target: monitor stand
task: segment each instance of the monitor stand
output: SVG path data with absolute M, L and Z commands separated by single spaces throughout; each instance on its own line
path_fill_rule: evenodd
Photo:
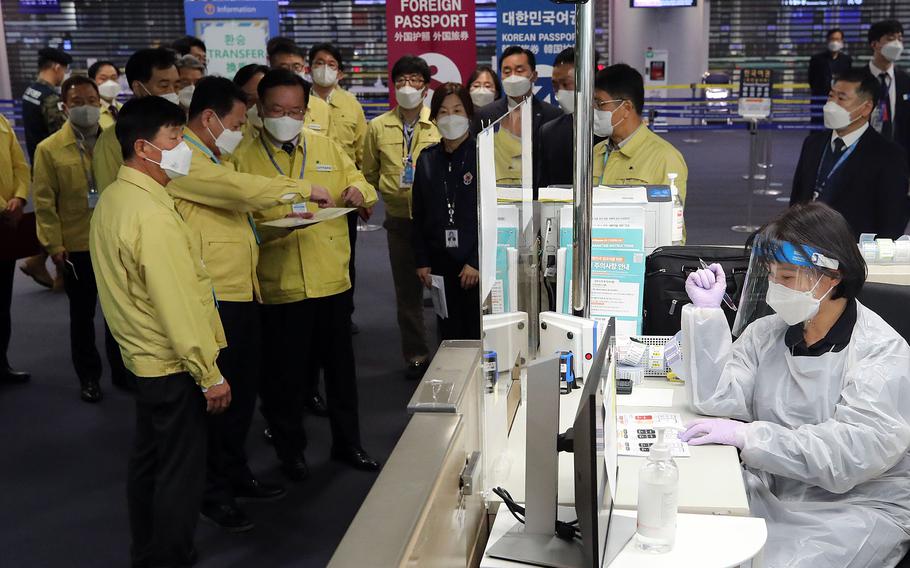
M 537 566 L 555 568 L 586 568 L 582 543 L 578 540 L 570 542 L 554 536 L 527 533 L 524 525 L 519 524 L 511 529 L 486 552 L 488 556 Z M 636 518 L 627 516 L 613 515 L 610 522 L 603 567 L 607 567 L 618 555 L 633 537 L 636 531 Z M 576 512 L 574 507 L 561 507 L 558 510 L 560 520 L 571 521 L 575 519 Z M 504 511 L 499 514 L 510 514 Z

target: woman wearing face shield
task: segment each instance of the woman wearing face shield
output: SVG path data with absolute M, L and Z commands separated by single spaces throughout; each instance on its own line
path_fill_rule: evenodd
M 682 337 L 687 391 L 695 411 L 716 417 L 695 421 L 681 437 L 692 445 L 715 443 L 739 447 L 752 514 L 767 519 L 769 535 L 764 562 L 769 567 L 894 567 L 907 552 L 910 519 L 910 347 L 886 322 L 855 299 L 866 278 L 866 267 L 847 223 L 841 215 L 821 202 L 792 207 L 758 233 L 734 331 L 739 337 L 734 342 L 720 305 L 727 284 L 719 264 L 691 274 L 685 287 L 693 303 L 683 308 Z

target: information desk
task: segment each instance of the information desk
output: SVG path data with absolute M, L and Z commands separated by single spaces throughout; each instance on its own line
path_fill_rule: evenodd
M 673 550 L 664 554 L 654 554 L 637 550 L 634 536 L 619 555 L 609 564 L 609 568 L 682 568 L 687 567 L 710 568 L 726 568 L 738 566 L 759 555 L 767 537 L 765 520 L 759 518 L 680 514 L 677 520 L 677 538 Z M 498 541 L 517 522 L 505 506 L 501 505 L 489 538 L 487 549 Z M 518 568 L 526 564 L 492 558 L 484 554 L 480 568 Z M 635 513 L 631 511 L 618 511 L 613 514 L 635 517 Z
M 679 469 L 679 511 L 683 513 L 746 516 L 750 515 L 737 449 L 731 446 L 708 445 L 691 448 L 691 457 L 675 459 Z M 526 407 L 523 403 L 518 409 L 509 436 L 506 452 L 510 463 L 506 480 L 493 480 L 508 491 L 517 502 L 525 502 L 525 457 Z M 639 470 L 647 458 L 619 456 L 619 480 L 615 502 L 617 509 L 636 510 Z M 673 389 L 673 407 L 618 407 L 618 413 L 671 412 L 681 414 L 684 422 L 700 417 L 689 409 L 685 387 L 670 383 L 664 379 L 646 379 L 641 386 L 651 388 Z M 559 457 L 558 505 L 574 505 L 573 455 L 562 452 Z M 560 395 L 560 432 L 572 427 L 581 391 L 577 389 L 568 395 Z

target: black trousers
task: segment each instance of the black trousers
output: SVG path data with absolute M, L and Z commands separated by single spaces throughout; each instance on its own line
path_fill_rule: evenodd
M 357 228 L 359 215 L 357 211 L 347 214 L 350 249 L 349 275 L 351 283 L 350 306 L 350 311 L 352 315 L 354 311 L 354 292 L 356 280 L 356 268 L 355 264 L 356 254 L 356 244 L 358 233 Z
M 182 373 L 163 377 L 138 379 L 136 397 L 137 417 L 134 444 L 128 467 L 127 494 L 132 541 L 131 554 L 134 568 L 183 566 L 192 552 L 194 535 L 204 488 L 206 443 L 206 406 L 203 393 L 188 373 Z
M 261 346 L 261 321 L 260 306 L 255 302 L 233 302 L 219 301 L 219 313 L 229 346 L 221 350 L 217 361 L 219 368 L 231 387 L 232 399 L 230 406 L 222 414 L 208 414 L 208 429 L 207 483 L 204 500 L 208 503 L 230 503 L 234 497 L 232 487 L 253 477 L 248 465 L 245 443 L 252 422 L 258 390 Z
M 71 354 L 73 363 L 77 376 L 82 384 L 99 381 L 102 371 L 102 362 L 95 343 L 95 330 L 94 323 L 97 301 L 97 288 L 89 252 L 69 252 L 68 258 L 72 265 L 66 264 L 63 270 L 64 286 L 69 302 Z M 106 353 L 114 382 L 122 382 L 132 377 L 125 367 L 119 347 L 105 323 L 105 341 Z
M 306 436 L 303 424 L 303 400 L 309 391 L 307 387 L 309 371 L 321 365 L 325 371 L 326 398 L 334 447 L 361 447 L 356 372 L 351 334 L 348 291 L 340 294 L 287 304 L 263 306 L 264 338 L 264 362 L 260 393 L 263 411 L 274 437 L 275 446 L 279 459 L 286 460 L 301 454 L 306 446 Z
M 16 263 L 15 260 L 0 260 L 0 371 L 5 370 L 9 365 L 7 357 L 7 353 L 11 335 L 11 319 L 10 315 L 12 296 L 12 290 Z
M 437 316 L 437 329 L 439 341 L 461 339 L 481 339 L 481 322 L 479 292 L 477 286 L 466 290 L 461 287 L 459 276 L 444 276 L 446 301 L 448 313 L 448 319 L 442 319 Z

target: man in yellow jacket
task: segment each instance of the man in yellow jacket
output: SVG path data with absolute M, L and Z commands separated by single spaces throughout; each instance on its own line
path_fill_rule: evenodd
M 61 96 L 67 120 L 62 128 L 38 144 L 35 154 L 32 187 L 39 241 L 62 274 L 69 303 L 71 354 L 73 365 L 81 385 L 80 396 L 85 402 L 99 402 L 103 396 L 100 386 L 102 362 L 95 344 L 95 318 L 97 291 L 89 254 L 89 223 L 99 195 L 91 169 L 91 157 L 101 130 L 99 124 L 101 104 L 97 85 L 86 76 L 73 76 L 62 84 Z M 105 325 L 106 352 L 114 386 L 134 389 L 134 381 L 124 366 L 119 347 Z
M 250 212 L 299 201 L 308 193 L 326 191 L 307 180 L 239 173 L 224 157 L 235 151 L 242 138 L 242 127 L 246 117 L 245 95 L 231 80 L 220 77 L 205 77 L 197 83 L 189 110 L 189 123 L 182 136 L 193 152 L 190 174 L 168 183 L 167 191 L 174 199 L 177 210 L 198 239 L 203 261 L 213 282 L 221 319 L 229 346 L 219 355 L 219 367 L 232 379 L 232 405 L 225 413 L 210 418 L 207 485 L 201 513 L 207 519 L 233 533 L 253 529 L 253 524 L 237 504 L 236 499 L 268 501 L 283 497 L 286 491 L 281 487 L 260 482 L 249 469 L 244 448 L 257 398 L 261 359 L 260 287 L 256 272 L 259 256 L 259 238 Z M 243 201 L 236 203 L 232 195 L 243 196 Z
M 122 109 L 115 128 L 123 150 L 124 163 L 115 181 L 103 192 L 92 217 L 89 240 L 92 262 L 103 312 L 122 350 L 126 365 L 137 377 L 137 414 L 135 442 L 129 462 L 127 489 L 132 540 L 131 553 L 132 566 L 178 566 L 194 564 L 196 557 L 193 540 L 205 478 L 206 429 L 205 412 L 219 413 L 230 405 L 231 389 L 215 362 L 225 340 L 214 297 L 196 237 L 177 212 L 165 188 L 172 178 L 190 173 L 190 151 L 181 139 L 185 116 L 179 107 L 155 96 L 128 101 Z
M 668 173 L 677 173 L 676 184 L 681 202 L 685 204 L 688 170 L 684 158 L 676 148 L 653 132 L 643 122 L 641 115 L 644 103 L 644 84 L 642 75 L 627 64 L 615 64 L 598 72 L 595 81 L 594 100 L 595 110 L 594 135 L 608 138 L 593 147 L 593 165 L 594 185 L 665 185 L 669 183 Z
M 284 69 L 295 73 L 306 81 L 306 62 L 303 51 L 292 39 L 285 37 L 274 37 L 268 43 L 267 50 L 270 68 L 275 69 Z M 314 98 L 310 101 L 304 121 L 304 125 L 308 128 L 327 136 L 331 129 L 331 116 L 329 105 L 323 100 Z
M 416 162 L 422 150 L 440 141 L 440 134 L 429 118 L 430 112 L 423 104 L 431 78 L 429 67 L 423 59 L 404 55 L 392 68 L 391 77 L 396 89 L 397 107 L 371 121 L 364 144 L 363 171 L 365 178 L 382 193 L 386 209 L 385 227 L 396 296 L 398 320 L 404 359 L 407 363 L 407 377 L 414 380 L 421 378 L 428 365 L 429 350 L 424 320 L 423 287 L 416 275 L 415 259 L 412 245 L 411 192 Z
M 345 68 L 340 49 L 331 43 L 321 43 L 313 46 L 308 53 L 309 72 L 313 80 L 312 94 L 328 104 L 330 113 L 330 123 L 328 136 L 341 146 L 358 168 L 362 168 L 363 156 L 363 144 L 368 127 L 363 108 L 355 96 L 338 85 L 345 75 Z M 351 249 L 350 275 L 353 292 L 356 283 L 356 256 L 357 222 L 360 212 L 352 212 L 347 216 Z M 351 313 L 354 310 L 352 293 Z M 356 327 L 352 321 L 352 329 Z
M 29 182 L 29 167 L 15 133 L 5 116 L 0 113 L 0 172 L 5 172 L 0 179 L 0 236 L 13 233 L 23 217 L 23 209 L 27 201 Z M 29 373 L 14 371 L 9 364 L 7 354 L 11 332 L 11 323 L 10 312 L 16 259 L 1 258 L 0 263 L 0 383 L 19 383 L 28 381 L 30 377 Z
M 348 273 L 350 250 L 346 222 L 343 216 L 294 231 L 270 228 L 261 224 L 302 211 L 299 207 L 284 205 L 255 214 L 263 237 L 258 272 L 264 305 L 264 370 L 261 393 L 263 407 L 284 473 L 294 480 L 303 480 L 308 474 L 304 453 L 306 441 L 302 418 L 305 369 L 298 363 L 302 359 L 306 367 L 324 366 L 328 410 L 333 437 L 332 457 L 362 470 L 376 471 L 380 466 L 361 447 L 356 374 L 349 315 L 351 285 Z M 258 138 L 245 140 L 232 156 L 240 171 L 265 175 L 287 175 L 325 186 L 338 204 L 350 207 L 369 207 L 377 201 L 376 193 L 343 150 L 332 140 L 303 127 L 309 96 L 309 85 L 293 72 L 279 69 L 268 72 L 259 84 L 259 112 L 265 127 Z
M 179 80 L 174 52 L 165 48 L 140 49 L 130 57 L 125 69 L 128 82 L 135 98 L 142 98 L 148 96 L 158 96 L 178 105 L 177 87 Z M 115 130 L 109 127 L 100 135 L 93 157 L 92 166 L 98 190 L 102 191 L 116 180 L 119 169 L 123 162 L 121 150 Z

